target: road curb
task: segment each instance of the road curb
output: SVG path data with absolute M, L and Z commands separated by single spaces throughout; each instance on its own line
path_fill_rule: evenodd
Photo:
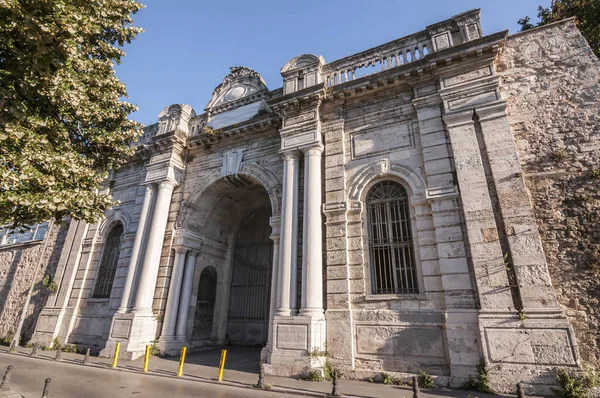
M 145 376 L 155 376 L 167 379 L 177 379 L 200 383 L 232 387 L 240 389 L 250 389 L 259 390 L 251 384 L 239 383 L 227 380 L 220 381 L 208 379 L 203 379 L 197 376 L 190 376 L 185 374 L 181 377 L 173 376 L 150 370 L 146 373 L 126 368 L 112 368 L 110 364 L 101 365 L 91 362 L 87 364 L 78 363 L 68 359 L 62 359 L 60 363 L 70 365 L 101 369 L 142 375 Z M 329 394 L 315 392 L 299 391 L 290 388 L 274 387 L 263 390 L 266 391 L 286 395 L 290 395 L 323 398 Z M 54 358 L 45 357 L 41 356 L 31 357 L 27 354 L 19 352 L 8 352 L 0 349 L 0 354 L 8 356 L 17 356 L 30 359 L 54 362 Z M 19 394 L 14 397 L 21 397 Z M 15 398 L 11 396 L 6 398 Z M 0 398 L 5 398 L 1 395 Z

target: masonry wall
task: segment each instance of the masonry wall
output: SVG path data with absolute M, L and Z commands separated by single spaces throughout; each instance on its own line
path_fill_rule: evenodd
M 515 137 L 524 179 L 534 204 L 536 217 L 556 295 L 575 330 L 582 359 L 596 366 L 600 366 L 600 336 L 598 329 L 600 316 L 600 62 L 594 55 L 572 21 L 566 21 L 511 36 L 497 62 L 497 70 L 502 79 L 501 91 L 508 104 L 508 118 Z
M 90 225 L 83 240 L 79 261 L 76 265 L 77 270 L 67 307 L 75 309 L 72 325 L 67 327 L 70 331 L 68 343 L 92 345 L 97 349 L 102 348 L 109 334 L 112 317 L 119 305 L 127 273 L 131 251 L 136 232 L 144 194 L 144 186 L 140 185 L 145 175 L 142 161 L 132 161 L 116 171 L 112 178 L 113 181 L 111 191 L 114 199 L 119 200 L 119 205 L 108 211 L 104 220 L 97 224 Z M 116 223 L 122 223 L 124 229 L 121 241 L 120 252 L 110 298 L 92 298 L 93 291 L 106 237 Z M 71 318 L 64 322 L 71 323 Z
M 0 338 L 12 338 L 17 328 L 24 303 L 38 264 L 41 264 L 35 279 L 35 286 L 28 313 L 22 331 L 22 336 L 28 341 L 33 333 L 38 316 L 51 292 L 41 284 L 45 275 L 54 275 L 63 246 L 69 224 L 59 224 L 54 226 L 47 233 L 44 239 L 49 239 L 48 243 L 44 252 L 44 240 L 37 242 L 12 245 L 0 248 Z M 40 263 L 40 255 L 43 257 Z
M 461 308 L 471 311 L 475 306 L 473 289 L 467 267 L 465 247 L 453 195 L 443 206 L 425 200 L 426 187 L 447 187 L 453 184 L 447 139 L 444 135 L 440 104 L 435 104 L 417 114 L 414 103 L 413 89 L 406 85 L 391 85 L 386 88 L 363 92 L 325 106 L 323 130 L 325 145 L 325 191 L 328 348 L 338 366 L 356 369 L 355 377 L 382 372 L 417 372 L 424 370 L 436 375 L 449 376 L 457 339 L 461 340 L 462 364 L 468 373 L 481 358 L 477 346 L 476 324 L 472 329 L 472 317 L 463 316 L 461 320 L 462 334 L 448 334 L 449 318 L 442 308 Z M 408 295 L 372 295 L 364 197 L 372 184 L 385 179 L 398 181 L 404 185 L 409 193 L 416 268 L 420 293 Z M 460 304 L 456 297 L 464 297 Z

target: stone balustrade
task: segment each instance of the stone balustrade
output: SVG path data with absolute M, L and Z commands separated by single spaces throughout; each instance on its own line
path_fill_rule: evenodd
M 323 65 L 322 70 L 322 81 L 329 87 L 348 82 L 367 75 L 381 72 L 393 68 L 409 64 L 422 59 L 429 54 L 462 44 L 482 37 L 479 10 L 471 10 L 430 26 L 420 32 L 394 40 L 385 44 L 367 50 Z
M 327 86 L 331 86 L 347 82 L 370 73 L 375 73 L 395 67 L 413 62 L 422 58 L 432 51 L 431 39 L 426 31 L 422 31 L 415 34 L 401 38 L 371 49 L 332 62 L 324 65 L 322 73 Z
M 147 144 L 151 142 L 153 138 L 157 135 L 159 129 L 159 125 L 157 122 L 156 124 L 150 125 L 145 127 L 143 131 L 142 135 L 137 142 L 134 143 L 133 146 L 139 146 L 137 145 Z

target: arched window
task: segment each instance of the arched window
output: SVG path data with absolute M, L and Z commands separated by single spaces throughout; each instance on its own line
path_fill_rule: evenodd
M 109 298 L 111 293 L 112 286 L 118 262 L 120 251 L 121 236 L 123 232 L 123 226 L 119 224 L 113 228 L 107 236 L 104 249 L 99 266 L 92 298 Z
M 405 294 L 418 293 L 417 273 L 416 275 L 412 232 L 410 222 L 408 195 L 404 187 L 396 182 L 387 180 L 375 184 L 368 192 L 366 198 L 366 204 L 368 227 L 368 237 L 370 261 L 372 292 L 376 294 Z

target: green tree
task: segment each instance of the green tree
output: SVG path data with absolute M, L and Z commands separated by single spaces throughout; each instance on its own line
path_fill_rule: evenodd
M 528 16 L 521 19 L 517 22 L 521 25 L 521 31 L 523 31 L 571 17 L 575 17 L 575 23 L 586 39 L 596 56 L 600 58 L 600 0 L 553 0 L 550 7 L 538 6 L 538 17 L 539 21 L 534 25 Z
M 128 95 L 124 85 L 115 75 L 114 66 L 125 54 L 121 48 L 143 30 L 132 26 L 132 16 L 144 6 L 133 0 L 0 0 L 0 223 L 28 224 L 54 218 L 59 219 L 67 216 L 92 222 L 101 217 L 105 210 L 115 204 L 110 195 L 101 193 L 101 184 L 111 170 L 123 163 L 131 153 L 130 143 L 139 137 L 142 126 L 127 118 L 137 107 L 121 100 Z

